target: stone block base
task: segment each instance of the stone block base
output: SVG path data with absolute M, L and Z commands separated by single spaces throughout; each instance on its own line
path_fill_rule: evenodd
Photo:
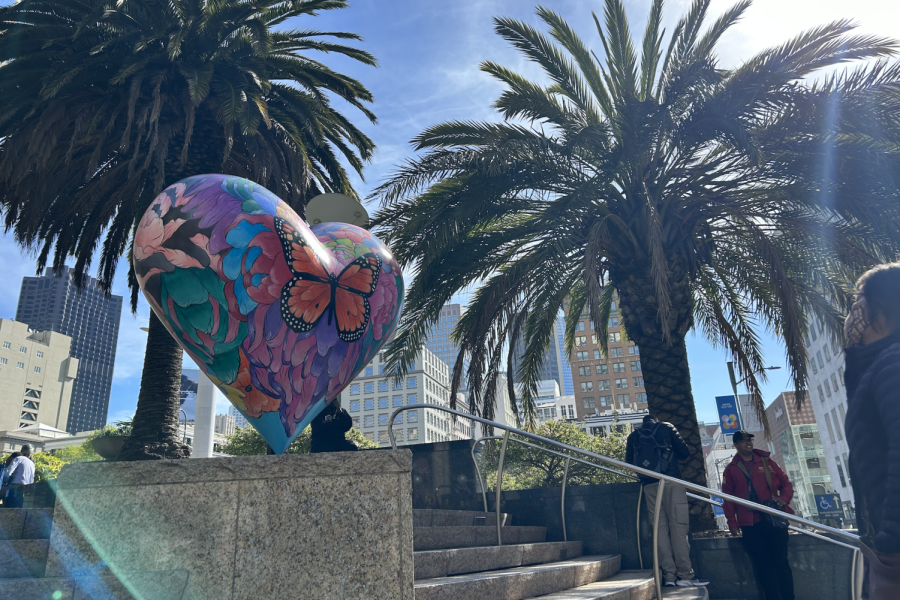
M 46 573 L 47 578 L 104 578 L 113 575 L 136 597 L 195 600 L 246 599 L 356 599 L 413 600 L 413 555 L 411 489 L 411 455 L 409 450 L 69 465 L 61 471 Z

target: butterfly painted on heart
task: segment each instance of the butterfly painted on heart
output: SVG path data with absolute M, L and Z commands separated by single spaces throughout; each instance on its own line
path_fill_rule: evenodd
M 313 249 L 291 223 L 276 216 L 275 224 L 288 265 L 295 278 L 281 291 L 281 315 L 287 326 L 298 333 L 312 330 L 327 313 L 328 325 L 335 323 L 339 339 L 348 342 L 355 341 L 362 337 L 369 323 L 370 309 L 368 299 L 374 293 L 383 261 L 377 254 L 367 253 L 357 258 L 344 267 L 339 276 L 328 272 Z

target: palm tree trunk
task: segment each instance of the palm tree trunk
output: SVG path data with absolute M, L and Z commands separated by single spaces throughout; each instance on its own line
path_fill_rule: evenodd
M 119 460 L 143 460 L 189 458 L 192 448 L 179 440 L 179 422 L 182 349 L 151 310 L 148 337 L 143 367 L 141 387 L 131 435 L 126 442 L 119 456 Z
M 707 482 L 698 422 L 692 393 L 685 341 L 685 337 L 693 324 L 693 310 L 690 283 L 687 277 L 676 278 L 671 287 L 671 308 L 667 325 L 669 337 L 667 342 L 658 317 L 658 302 L 652 278 L 633 273 L 616 279 L 621 311 L 628 337 L 640 347 L 642 368 L 650 413 L 661 421 L 672 423 L 682 435 L 690 449 L 690 456 L 679 463 L 684 480 L 706 487 Z M 692 501 L 691 508 L 692 529 L 696 532 L 716 529 L 714 516 L 709 504 Z

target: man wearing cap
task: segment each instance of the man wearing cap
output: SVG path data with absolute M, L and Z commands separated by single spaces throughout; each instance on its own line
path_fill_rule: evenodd
M 735 536 L 741 535 L 744 546 L 751 560 L 756 578 L 766 600 L 794 600 L 793 576 L 788 560 L 788 529 L 774 525 L 759 512 L 726 500 L 723 507 L 731 534 Z M 762 504 L 770 500 L 787 513 L 795 513 L 789 505 L 794 493 L 790 480 L 781 468 L 770 457 L 770 453 L 753 447 L 753 434 L 742 430 L 735 433 L 732 440 L 737 453 L 724 472 L 722 491 L 727 494 Z
M 6 486 L 0 489 L 0 498 L 8 491 L 10 492 L 6 497 L 4 501 L 4 506 L 11 508 L 21 508 L 24 504 L 24 498 L 22 486 L 33 484 L 35 471 L 35 466 L 30 458 L 32 451 L 30 444 L 24 444 L 20 451 L 20 456 L 14 458 L 7 468 L 9 480 Z

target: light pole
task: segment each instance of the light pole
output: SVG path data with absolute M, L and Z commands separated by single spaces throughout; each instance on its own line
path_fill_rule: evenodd
M 744 426 L 744 420 L 741 407 L 741 404 L 738 393 L 737 385 L 746 381 L 750 376 L 746 377 L 738 381 L 735 376 L 734 365 L 732 361 L 727 361 L 727 367 L 731 385 L 733 390 L 736 408 L 742 429 Z M 762 370 L 753 373 L 755 374 L 763 371 L 778 370 L 782 368 L 779 366 L 771 366 L 763 368 Z

